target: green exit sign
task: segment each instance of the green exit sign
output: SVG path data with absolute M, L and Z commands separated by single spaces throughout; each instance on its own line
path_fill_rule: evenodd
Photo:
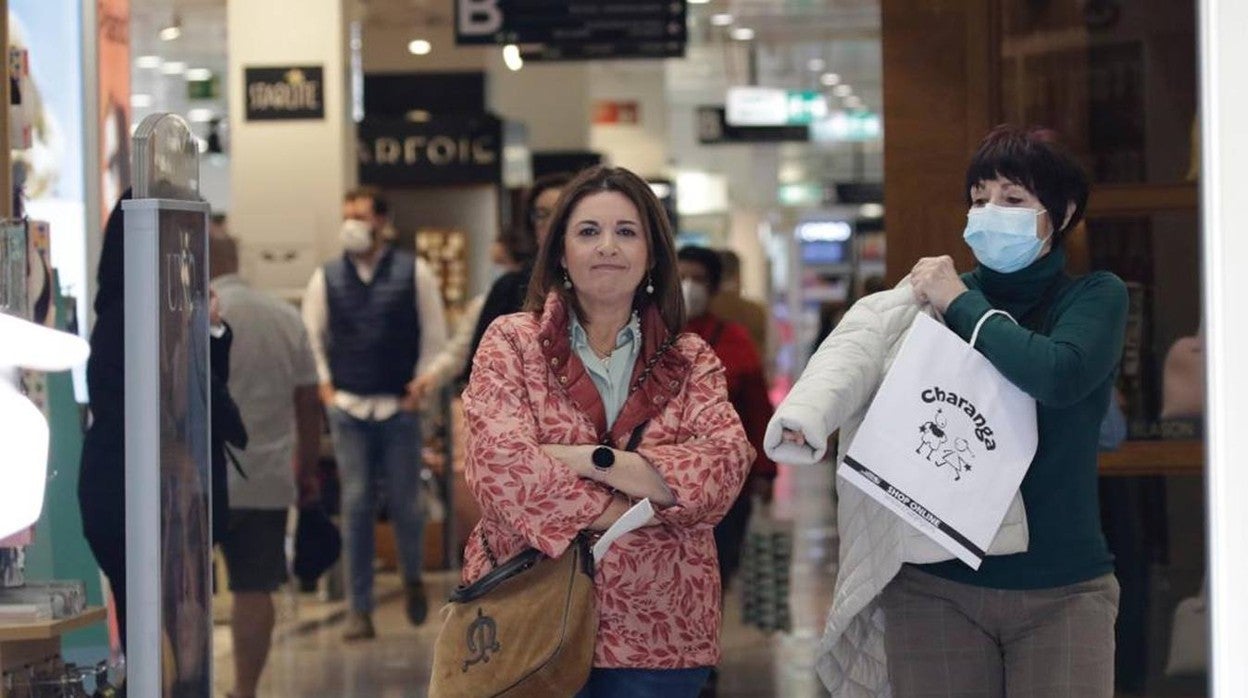
M 827 97 L 820 91 L 790 90 L 769 87 L 744 86 L 729 88 L 725 102 L 725 117 L 728 124 L 734 126 L 805 126 L 825 118 L 829 112 Z
M 805 125 L 826 117 L 828 113 L 828 103 L 825 95 L 817 91 L 788 90 L 787 95 L 787 125 Z

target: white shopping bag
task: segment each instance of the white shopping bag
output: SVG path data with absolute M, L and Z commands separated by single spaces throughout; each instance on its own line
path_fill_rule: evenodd
M 1037 440 L 1035 400 L 1007 380 L 973 346 L 983 322 L 994 314 L 1009 315 L 994 309 L 981 318 L 969 345 L 938 321 L 919 313 L 838 469 L 838 475 L 890 509 L 974 569 L 978 569 L 1036 452 Z

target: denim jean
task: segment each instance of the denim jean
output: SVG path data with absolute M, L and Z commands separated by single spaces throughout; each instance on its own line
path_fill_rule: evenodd
M 586 685 L 576 694 L 575 698 L 697 698 L 710 673 L 709 666 L 687 669 L 623 669 L 594 668 Z
M 418 580 L 422 570 L 424 513 L 421 497 L 420 431 L 418 418 L 414 413 L 400 412 L 390 419 L 379 421 L 359 420 L 336 408 L 329 408 L 329 416 L 341 489 L 341 514 L 343 521 L 343 544 L 349 578 L 347 588 L 352 611 L 371 613 L 374 607 L 373 590 L 373 568 L 375 556 L 374 532 L 378 484 L 384 480 L 387 509 L 396 534 L 399 560 L 405 580 Z

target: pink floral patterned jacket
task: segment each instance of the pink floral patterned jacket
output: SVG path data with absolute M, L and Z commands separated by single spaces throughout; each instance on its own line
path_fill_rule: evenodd
M 608 506 L 612 494 L 595 482 L 578 478 L 565 464 L 545 454 L 541 444 L 592 444 L 607 441 L 622 449 L 636 426 L 647 422 L 637 452 L 662 474 L 679 503 L 658 513 L 661 525 L 642 528 L 619 539 L 596 568 L 599 627 L 594 663 L 596 667 L 673 669 L 716 665 L 719 659 L 720 587 L 712 529 L 738 496 L 755 454 L 727 397 L 723 368 L 712 349 L 694 334 L 681 334 L 657 359 L 649 376 L 637 384 L 645 366 L 669 337 L 657 310 L 650 308 L 642 313 L 642 348 L 633 377 L 635 386 L 608 435 L 602 402 L 589 374 L 570 346 L 568 312 L 556 293 L 550 294 L 541 317 L 528 312 L 501 317 L 489 327 L 474 358 L 471 380 L 463 399 L 467 430 L 466 479 L 484 514 L 466 548 L 463 581 L 468 584 L 492 569 L 479 540 L 483 532 L 498 560 L 506 560 L 530 545 L 553 557 L 561 555 L 579 531 L 591 524 Z

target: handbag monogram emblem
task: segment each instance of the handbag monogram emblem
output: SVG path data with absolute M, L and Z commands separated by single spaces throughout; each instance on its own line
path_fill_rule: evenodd
M 470 667 L 478 663 L 489 663 L 491 652 L 497 653 L 501 650 L 501 646 L 497 639 L 497 626 L 495 621 L 492 617 L 484 615 L 483 610 L 479 607 L 476 619 L 469 625 L 466 635 L 467 646 L 470 656 L 464 661 L 462 670 L 465 674 Z

